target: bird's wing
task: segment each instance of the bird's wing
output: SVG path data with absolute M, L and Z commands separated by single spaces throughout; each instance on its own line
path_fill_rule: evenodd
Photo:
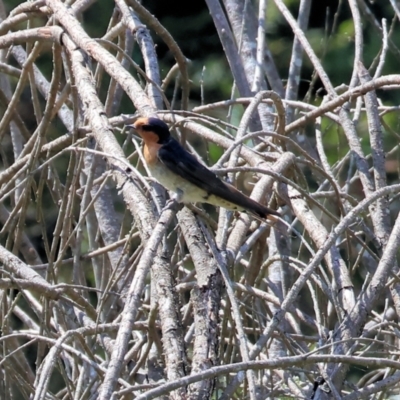
M 168 142 L 161 147 L 158 152 L 158 159 L 164 164 L 166 168 L 204 190 L 208 193 L 215 195 L 238 205 L 242 205 L 246 208 L 243 203 L 244 199 L 249 199 L 245 195 L 232 186 L 223 181 L 207 168 L 203 165 L 192 155 L 182 148 L 182 147 L 175 139 L 171 138 Z
M 244 209 L 249 211 L 253 214 L 265 218 L 271 215 L 281 216 L 279 213 L 255 201 L 242 193 L 231 185 L 223 181 L 216 175 L 206 167 L 199 162 L 196 158 L 185 150 L 176 140 L 171 137 L 168 142 L 162 145 L 158 151 L 158 158 L 169 170 L 212 195 L 219 197 Z

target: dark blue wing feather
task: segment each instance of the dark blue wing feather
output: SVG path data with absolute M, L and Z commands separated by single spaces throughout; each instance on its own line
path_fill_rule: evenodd
M 215 174 L 202 164 L 192 155 L 182 148 L 182 147 L 176 140 L 171 137 L 167 142 L 163 144 L 158 152 L 158 158 L 169 170 L 204 190 L 208 193 L 219 197 L 238 206 L 248 210 L 264 218 L 269 214 L 279 215 L 280 214 L 262 205 L 246 196 L 232 186 L 223 181 Z

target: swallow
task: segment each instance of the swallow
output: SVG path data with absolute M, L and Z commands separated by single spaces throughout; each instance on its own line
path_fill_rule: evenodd
M 132 126 L 144 141 L 143 155 L 152 176 L 165 188 L 175 193 L 175 198 L 178 202 L 189 203 L 207 203 L 230 210 L 239 211 L 246 211 L 255 216 L 264 219 L 268 218 L 274 221 L 277 219 L 272 216 L 280 216 L 279 213 L 261 204 L 242 193 L 233 186 L 223 181 L 214 173 L 201 163 L 181 146 L 179 142 L 172 137 L 167 124 L 158 118 L 151 117 L 147 118 L 139 118 Z

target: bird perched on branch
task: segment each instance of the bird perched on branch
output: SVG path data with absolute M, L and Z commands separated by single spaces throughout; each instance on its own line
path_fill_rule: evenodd
M 230 210 L 247 211 L 257 217 L 268 218 L 274 221 L 277 219 L 272 216 L 280 216 L 279 213 L 259 203 L 245 195 L 231 185 L 223 181 L 214 173 L 198 161 L 193 155 L 189 153 L 171 136 L 168 126 L 162 120 L 152 117 L 138 119 L 132 126 L 142 138 L 144 142 L 143 154 L 148 167 L 153 177 L 165 188 L 175 193 L 175 197 L 178 202 L 190 203 L 198 202 L 207 203 Z

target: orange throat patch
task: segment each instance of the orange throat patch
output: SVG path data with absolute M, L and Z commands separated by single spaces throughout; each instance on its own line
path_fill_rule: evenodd
M 154 142 L 148 142 L 150 143 L 145 142 L 144 148 L 143 150 L 143 154 L 147 164 L 149 165 L 153 165 L 158 162 L 158 151 L 161 147 L 158 143 Z

